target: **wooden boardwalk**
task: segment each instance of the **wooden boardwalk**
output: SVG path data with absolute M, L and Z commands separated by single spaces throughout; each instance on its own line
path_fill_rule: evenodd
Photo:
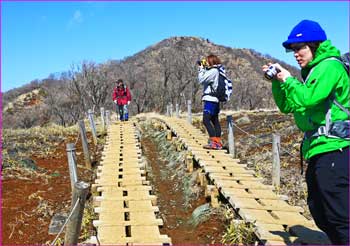
M 151 187 L 145 177 L 145 171 L 144 166 L 141 161 L 141 151 L 134 124 L 131 121 L 114 123 L 109 127 L 107 141 L 103 152 L 101 164 L 98 167 L 97 179 L 93 185 L 93 190 L 97 191 L 99 195 L 94 197 L 95 211 L 98 215 L 98 220 L 94 220 L 93 223 L 97 228 L 97 237 L 101 245 L 114 244 L 131 244 L 156 245 L 171 244 L 171 239 L 166 235 L 160 235 L 159 227 L 164 222 L 156 216 L 159 210 L 156 205 L 156 197 L 151 194 Z
M 256 234 L 261 241 L 267 245 L 320 244 L 330 244 L 326 235 L 316 227 L 313 221 L 305 218 L 302 214 L 302 208 L 290 205 L 273 192 L 273 187 L 263 184 L 260 179 L 254 176 L 254 171 L 248 170 L 244 164 L 239 164 L 239 160 L 234 159 L 223 150 L 204 150 L 202 145 L 207 144 L 207 136 L 185 120 L 173 117 L 158 116 L 151 116 L 167 125 L 167 126 L 192 154 L 194 159 L 197 161 L 205 174 L 215 186 L 220 193 L 224 196 L 243 219 L 256 225 Z

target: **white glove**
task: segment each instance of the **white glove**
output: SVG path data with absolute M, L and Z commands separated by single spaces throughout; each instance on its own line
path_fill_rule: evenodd
M 127 103 L 129 106 L 130 102 L 130 101 L 128 101 Z
M 277 73 L 277 79 L 281 82 L 285 82 L 287 78 L 291 77 L 291 76 L 290 72 L 281 66 L 281 65 L 277 63 L 273 64 L 281 71 Z
M 273 63 L 268 63 L 268 65 L 264 65 L 262 68 L 265 73 L 267 69 L 268 71 L 269 66 L 273 65 L 274 66 L 279 70 L 276 76 L 276 79 L 283 83 L 284 82 L 285 82 L 287 78 L 291 77 L 291 75 L 289 71 L 284 68 L 279 64 L 278 63 L 272 64 Z
M 117 100 L 114 100 L 114 103 L 117 104 Z

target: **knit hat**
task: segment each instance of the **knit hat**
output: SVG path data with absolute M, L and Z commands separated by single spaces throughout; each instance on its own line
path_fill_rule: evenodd
M 324 41 L 327 39 L 326 34 L 325 32 L 317 22 L 309 20 L 303 20 L 293 28 L 289 36 L 288 35 L 288 40 L 284 42 L 282 44 L 286 49 L 290 49 L 290 45 L 293 43 L 303 43 L 305 42 Z

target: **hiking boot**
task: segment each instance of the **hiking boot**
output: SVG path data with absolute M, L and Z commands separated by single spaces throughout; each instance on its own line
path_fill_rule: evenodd
M 223 147 L 223 143 L 222 145 L 221 138 L 220 137 L 216 137 L 215 140 L 216 144 L 220 147 L 221 150 Z
M 209 142 L 208 143 L 208 144 L 203 146 L 204 149 L 209 149 L 220 150 L 222 149 L 222 145 L 221 143 L 217 143 L 214 139 L 215 138 L 210 138 Z

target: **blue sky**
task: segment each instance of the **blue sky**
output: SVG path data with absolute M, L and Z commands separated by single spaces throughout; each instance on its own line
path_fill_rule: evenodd
M 177 36 L 193 36 L 207 38 L 214 43 L 235 48 L 251 48 L 263 54 L 268 54 L 292 65 L 297 66 L 292 53 L 286 53 L 281 44 L 287 37 L 292 28 L 301 20 L 308 19 L 318 21 L 325 30 L 329 39 L 344 53 L 349 50 L 349 2 L 345 1 L 337 2 L 312 1 L 308 2 L 298 1 L 292 2 L 264 1 L 246 2 L 227 1 L 217 2 L 211 1 L 196 2 L 177 1 L 165 2 L 156 1 L 150 2 L 117 2 L 112 1 L 104 2 L 71 2 L 67 1 L 63 2 L 13 2 L 1 2 L 1 91 L 5 92 L 10 89 L 24 85 L 36 79 L 43 79 L 54 73 L 58 73 L 70 70 L 72 64 L 78 64 L 85 60 L 100 63 L 113 59 L 121 59 L 134 54 L 166 38 Z

